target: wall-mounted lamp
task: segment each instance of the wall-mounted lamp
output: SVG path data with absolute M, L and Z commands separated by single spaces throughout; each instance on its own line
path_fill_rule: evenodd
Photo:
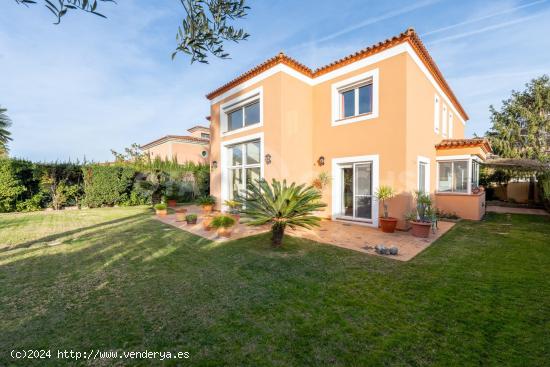
M 323 166 L 325 163 L 325 157 L 323 156 L 321 156 L 319 157 L 317 162 L 319 166 Z
M 215 160 L 213 161 L 212 162 L 212 168 L 215 169 L 217 168 L 217 161 Z
M 271 158 L 272 158 L 270 154 L 266 154 L 265 157 L 265 163 L 269 165 L 270 163 L 271 165 Z

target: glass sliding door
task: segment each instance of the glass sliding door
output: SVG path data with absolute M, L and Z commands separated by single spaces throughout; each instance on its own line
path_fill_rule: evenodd
M 246 189 L 249 184 L 255 184 L 260 179 L 261 175 L 260 156 L 261 158 L 260 141 L 253 141 L 235 145 L 228 148 L 229 152 L 229 193 L 230 199 L 235 199 L 239 196 L 246 196 Z
M 361 220 L 372 220 L 372 200 L 373 195 L 372 188 L 372 162 L 362 162 L 341 166 L 342 186 L 342 205 L 341 212 L 343 217 Z

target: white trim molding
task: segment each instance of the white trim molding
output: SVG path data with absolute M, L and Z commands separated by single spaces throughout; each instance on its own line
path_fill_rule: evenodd
M 261 127 L 263 126 L 263 112 L 264 108 L 263 97 L 263 86 L 262 86 L 250 91 L 220 105 L 220 137 L 228 136 Z M 228 112 L 257 100 L 259 101 L 259 109 L 260 119 L 259 123 L 237 129 L 236 130 L 228 131 Z
M 333 126 L 338 126 L 361 121 L 372 119 L 379 117 L 379 69 L 377 68 L 372 70 L 338 82 L 331 85 L 331 94 L 332 98 L 331 111 L 332 115 L 331 124 Z M 341 103 L 341 90 L 349 86 L 370 80 L 372 81 L 372 112 L 347 118 L 341 118 Z M 355 107 L 358 108 L 358 93 L 356 93 Z
M 378 227 L 379 221 L 379 204 L 374 194 L 378 191 L 379 185 L 379 155 L 365 155 L 363 156 L 355 156 L 332 158 L 332 197 L 331 218 L 334 220 L 339 220 L 340 209 L 342 205 L 342 188 L 341 171 L 340 166 L 344 164 L 364 162 L 372 162 L 372 221 L 365 222 L 361 221 L 353 222 L 373 227 Z
M 264 132 L 252 134 L 229 140 L 223 141 L 220 144 L 220 161 L 221 183 L 221 191 L 220 195 L 221 197 L 222 209 L 224 209 L 223 202 L 229 199 L 229 193 L 228 160 L 228 147 L 237 144 L 256 140 L 260 140 L 260 175 L 263 179 L 264 175 Z
M 430 169 L 430 158 L 422 156 L 417 156 L 417 189 L 420 190 L 419 184 L 420 182 L 419 177 L 420 179 L 420 163 L 422 163 L 426 164 L 426 168 L 425 173 L 426 175 L 424 191 L 426 193 L 430 193 L 431 172 Z

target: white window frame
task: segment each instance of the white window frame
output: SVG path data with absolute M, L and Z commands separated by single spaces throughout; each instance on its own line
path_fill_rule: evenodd
M 426 165 L 425 168 L 425 172 L 426 176 L 425 183 L 424 192 L 429 194 L 430 192 L 430 180 L 431 182 L 430 162 L 431 160 L 427 157 L 422 156 L 418 156 L 417 159 L 417 188 L 420 192 L 421 189 L 420 184 L 420 164 L 422 163 Z
M 447 107 L 444 103 L 442 110 L 442 121 L 441 132 L 443 137 L 447 137 L 447 132 L 448 128 L 447 123 Z
M 331 216 L 333 220 L 339 220 L 340 210 L 342 206 L 342 178 L 340 166 L 346 164 L 365 162 L 372 161 L 372 220 L 364 221 L 354 220 L 353 223 L 377 228 L 379 221 L 379 203 L 374 194 L 378 191 L 379 185 L 379 154 L 374 155 L 355 156 L 332 158 L 332 181 Z
M 436 191 L 438 194 L 459 195 L 472 195 L 471 175 L 472 177 L 472 161 L 476 161 L 476 162 L 481 164 L 482 160 L 478 156 L 472 155 L 455 155 L 453 156 L 444 156 L 436 158 Z M 451 162 L 454 161 L 468 161 L 467 170 L 467 192 L 445 191 L 439 191 L 439 163 L 446 162 Z M 454 171 L 453 174 L 454 177 Z
M 440 99 L 438 95 L 435 95 L 434 100 L 434 132 L 439 135 L 440 125 L 440 114 L 441 116 L 440 108 Z
M 244 143 L 251 141 L 260 140 L 260 177 L 264 178 L 264 156 L 265 152 L 264 147 L 264 132 L 259 133 L 251 134 L 230 140 L 222 141 L 220 144 L 220 149 L 221 157 L 220 155 L 221 183 L 221 203 L 222 203 L 229 199 L 229 176 L 228 172 L 229 166 L 229 156 L 228 152 L 230 147 L 233 145 Z M 223 210 L 227 209 L 223 204 L 222 206 Z
M 259 128 L 263 126 L 263 87 L 259 87 L 241 95 L 225 103 L 220 106 L 220 137 L 228 136 L 250 130 Z M 228 128 L 228 114 L 237 109 L 256 102 L 258 100 L 260 113 L 259 114 L 260 119 L 259 123 L 229 131 Z
M 338 82 L 331 85 L 332 95 L 332 117 L 331 126 L 339 126 L 371 119 L 378 118 L 379 114 L 379 69 L 377 68 L 361 74 Z M 370 81 L 372 84 L 372 112 L 345 118 L 341 117 L 342 103 L 341 92 L 360 85 L 364 82 L 366 83 Z M 358 110 L 358 93 L 355 93 L 355 103 L 356 113 Z

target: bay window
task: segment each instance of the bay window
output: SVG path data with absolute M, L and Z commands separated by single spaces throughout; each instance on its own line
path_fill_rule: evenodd
M 441 193 L 460 193 L 469 194 L 473 188 L 477 188 L 479 181 L 479 163 L 474 157 L 465 157 L 464 159 L 444 160 L 438 160 L 438 184 L 437 191 Z

